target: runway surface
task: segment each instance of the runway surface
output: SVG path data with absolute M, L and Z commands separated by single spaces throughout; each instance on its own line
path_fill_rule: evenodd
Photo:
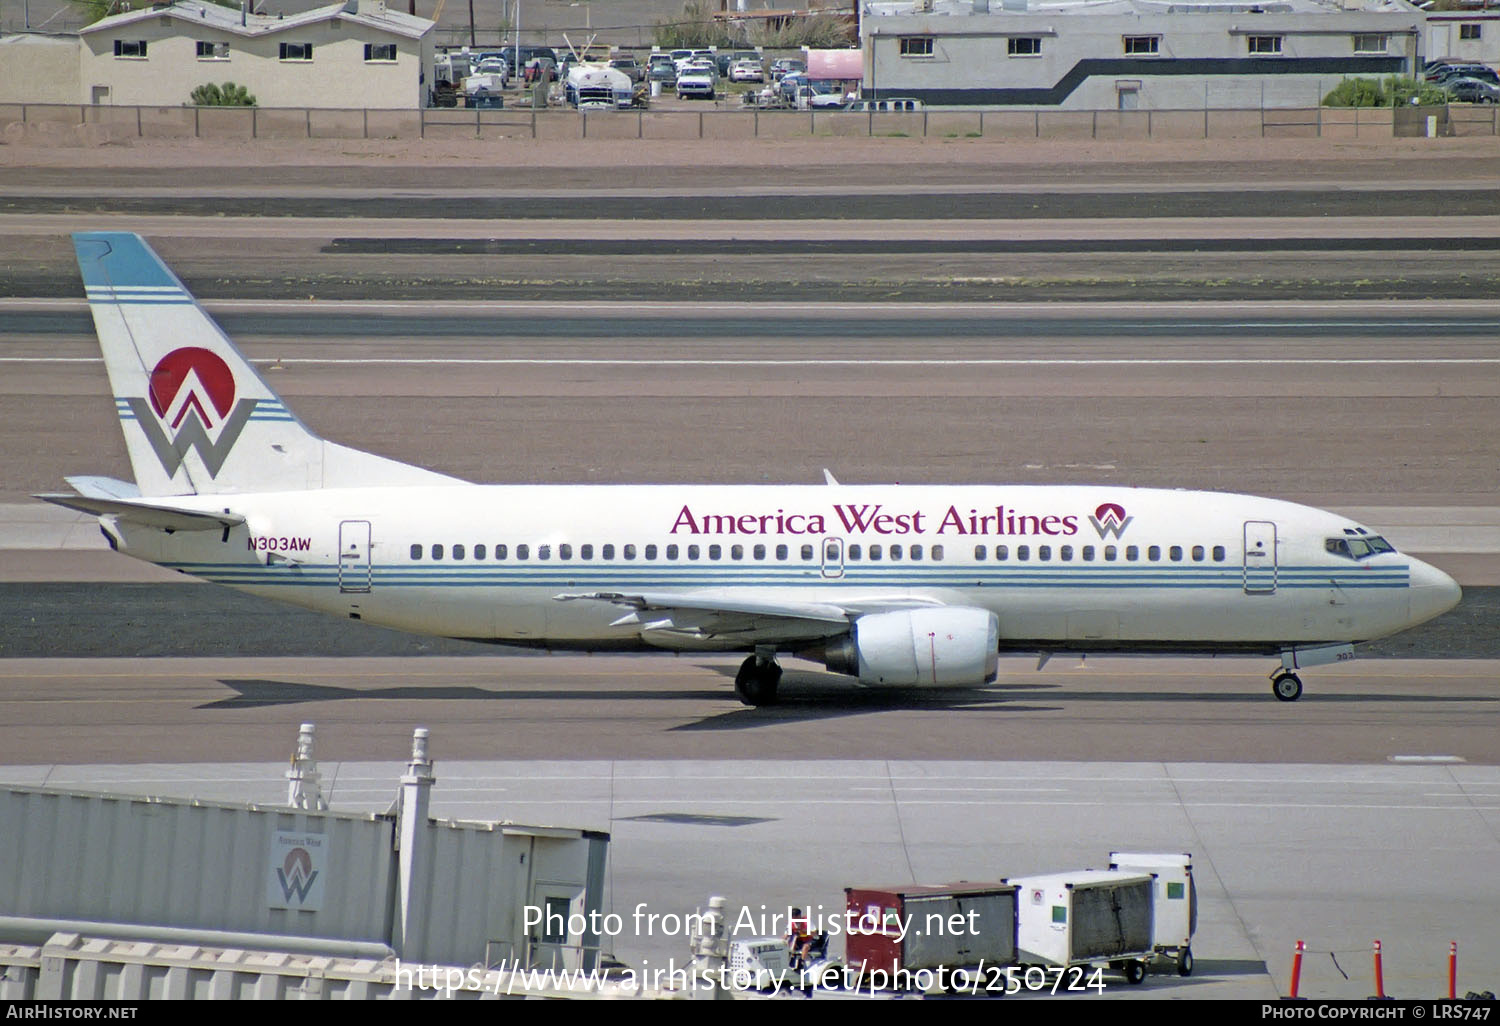
M 1308 672 L 1303 700 L 1279 704 L 1269 692 L 1270 660 L 1200 659 L 1058 658 L 1038 672 L 1035 658 L 1005 657 L 996 686 L 976 689 L 865 689 L 811 665 L 788 660 L 778 706 L 755 709 L 740 705 L 730 686 L 738 657 L 649 655 L 474 658 L 217 658 L 0 660 L 0 719 L 11 763 L 256 760 L 284 745 L 301 721 L 316 721 L 324 729 L 327 757 L 368 759 L 400 747 L 414 725 L 429 726 L 454 758 L 852 758 L 1152 760 L 1379 763 L 1402 757 L 1450 757 L 1481 764 L 1499 763 L 1497 660 L 1372 660 Z

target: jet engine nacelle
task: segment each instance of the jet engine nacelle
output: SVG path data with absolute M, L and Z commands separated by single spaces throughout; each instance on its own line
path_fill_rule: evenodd
M 969 686 L 990 682 L 996 678 L 998 662 L 998 616 L 987 610 L 963 607 L 940 607 L 867 614 L 856 619 L 850 635 L 825 647 L 824 660 L 829 670 L 854 676 L 866 685 L 936 685 Z

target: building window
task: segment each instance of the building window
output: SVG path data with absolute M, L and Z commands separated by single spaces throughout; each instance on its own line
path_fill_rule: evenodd
M 311 43 L 284 43 L 280 44 L 279 52 L 281 61 L 311 61 L 313 57 L 313 47 Z
M 1015 37 L 1007 40 L 1008 56 L 1040 56 L 1042 51 L 1042 42 L 1041 37 Z
M 1248 53 L 1253 54 L 1261 54 L 1278 55 L 1282 53 L 1283 36 L 1247 36 Z
M 933 37 L 898 37 L 899 53 L 901 57 L 928 58 L 933 57 Z
M 114 44 L 114 57 L 119 58 L 142 59 L 147 58 L 147 40 L 125 40 L 115 39 Z
M 1372 53 L 1385 54 L 1388 49 L 1388 36 L 1384 34 L 1354 34 L 1353 39 L 1353 49 L 1355 53 Z
M 197 41 L 196 46 L 196 55 L 199 60 L 229 60 L 229 44 L 225 42 L 213 42 Z
M 364 44 L 364 61 L 369 62 L 395 62 L 397 58 L 397 49 L 395 44 Z
M 1159 55 L 1160 36 L 1123 36 L 1124 54 L 1129 55 Z
M 1481 29 L 1482 27 L 1480 23 L 1465 23 L 1459 25 L 1460 31 L 1459 39 L 1464 40 L 1477 40 L 1481 39 Z M 144 43 L 142 43 L 142 55 L 144 55 Z

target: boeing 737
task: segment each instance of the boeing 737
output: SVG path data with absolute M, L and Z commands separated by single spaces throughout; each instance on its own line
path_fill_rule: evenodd
M 1348 517 L 1285 501 L 1234 494 L 1105 486 L 845 486 L 832 479 L 812 486 L 478 485 L 322 440 L 301 423 L 143 240 L 126 233 L 79 233 L 73 240 L 136 481 L 70 476 L 76 494 L 38 496 L 96 517 L 109 544 L 119 552 L 221 584 L 328 613 L 412 632 L 563 650 L 655 649 L 746 653 L 734 689 L 749 706 L 775 702 L 784 655 L 809 659 L 870 686 L 979 686 L 996 679 L 999 653 L 1235 653 L 1273 657 L 1272 692 L 1285 702 L 1301 696 L 1300 668 L 1353 658 L 1353 644 L 1408 629 L 1457 605 L 1456 582 Z

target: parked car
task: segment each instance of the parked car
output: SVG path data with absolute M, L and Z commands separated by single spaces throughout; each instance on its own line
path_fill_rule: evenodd
M 1444 87 L 1451 99 L 1459 102 L 1476 103 L 1500 103 L 1500 86 L 1475 78 L 1465 77 L 1446 79 Z
M 700 65 L 688 67 L 678 74 L 676 82 L 676 91 L 678 99 L 685 99 L 690 97 L 714 99 L 716 94 L 716 82 L 712 71 Z
M 759 60 L 737 60 L 730 65 L 729 72 L 729 77 L 732 82 L 765 82 L 764 68 Z
M 800 59 L 786 58 L 781 58 L 774 61 L 771 66 L 772 81 L 776 81 L 790 74 L 802 74 L 806 72 L 806 63 Z
M 486 57 L 481 59 L 474 73 L 485 75 L 495 75 L 499 77 L 503 85 L 507 83 L 510 76 L 509 62 L 501 57 Z
M 670 58 L 659 60 L 653 58 L 647 73 L 648 81 L 662 82 L 669 85 L 675 82 L 677 77 L 676 65 Z
M 1457 78 L 1471 78 L 1488 82 L 1495 85 L 1500 85 L 1500 76 L 1491 68 L 1484 64 L 1449 64 L 1441 66 L 1427 75 L 1427 81 L 1435 84 L 1444 85 Z
M 717 84 L 720 78 L 715 63 L 698 57 L 687 62 L 679 68 L 679 79 L 685 73 L 696 71 L 700 71 L 707 75 Z
M 647 69 L 632 56 L 626 56 L 610 59 L 609 66 L 627 75 L 634 84 L 645 80 Z

